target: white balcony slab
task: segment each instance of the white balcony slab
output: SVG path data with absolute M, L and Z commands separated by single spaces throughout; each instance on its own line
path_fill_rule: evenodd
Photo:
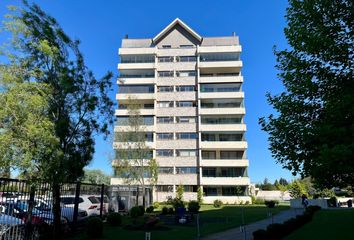
M 225 186 L 244 185 L 248 185 L 250 184 L 250 180 L 249 177 L 201 177 L 201 184 L 204 185 L 214 186 L 221 185 Z
M 211 142 L 202 141 L 201 144 L 201 148 L 204 149 L 247 149 L 248 146 L 246 141 L 209 141 Z

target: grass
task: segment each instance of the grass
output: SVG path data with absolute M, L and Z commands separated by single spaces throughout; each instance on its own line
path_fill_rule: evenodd
M 266 218 L 269 211 L 270 210 L 263 205 L 249 205 L 245 206 L 227 205 L 220 208 L 214 208 L 213 205 L 202 205 L 200 216 L 200 232 L 201 236 L 205 236 L 214 233 L 226 230 L 231 228 L 238 227 L 242 224 L 242 210 L 244 213 L 244 220 L 246 224 Z M 161 231 L 153 231 L 151 234 L 151 239 L 156 240 L 161 240 L 165 239 L 172 240 L 178 239 L 189 240 L 196 239 L 197 233 L 196 226 L 172 225 L 171 230 Z M 111 227 L 105 224 L 104 231 L 104 235 L 103 239 L 122 239 L 144 239 L 145 232 L 141 231 L 128 231 L 120 227 Z M 279 206 L 271 210 L 275 214 L 283 210 L 289 209 L 289 206 Z M 87 239 L 85 233 L 71 238 L 76 240 L 81 239 Z M 123 224 L 130 221 L 128 217 L 125 218 Z
M 301 240 L 324 239 L 353 239 L 353 231 L 354 213 L 354 209 L 338 209 L 336 210 L 323 210 L 316 212 L 311 222 L 305 225 L 285 238 L 285 240 L 296 240 L 301 239 Z

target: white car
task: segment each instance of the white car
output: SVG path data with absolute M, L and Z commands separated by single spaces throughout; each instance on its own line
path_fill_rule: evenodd
M 103 208 L 102 213 L 105 214 L 103 215 L 108 214 L 109 210 L 109 203 L 110 203 L 109 199 L 107 195 L 103 195 Z M 100 203 L 101 201 L 101 195 L 95 195 L 95 196 L 99 201 Z
M 93 195 L 80 195 L 79 200 L 79 208 L 86 211 L 89 217 L 90 216 L 96 216 L 100 214 L 100 201 Z M 61 203 L 66 207 L 74 207 L 75 201 L 75 197 L 74 195 L 70 195 L 68 196 L 62 196 L 61 199 Z

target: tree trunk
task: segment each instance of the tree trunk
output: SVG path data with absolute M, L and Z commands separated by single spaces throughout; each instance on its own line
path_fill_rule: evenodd
M 146 194 L 145 191 L 145 186 L 143 183 L 142 187 L 143 201 L 143 205 L 144 209 L 146 204 L 145 203 L 145 201 L 146 200 L 145 197 L 146 197 L 145 194 Z
M 140 187 L 136 186 L 136 206 L 140 205 L 139 204 L 139 188 Z
M 52 192 L 53 190 L 53 206 L 54 224 L 54 234 L 53 238 L 54 240 L 58 240 L 62 239 L 61 222 L 61 216 L 60 197 L 60 185 L 54 182 Z

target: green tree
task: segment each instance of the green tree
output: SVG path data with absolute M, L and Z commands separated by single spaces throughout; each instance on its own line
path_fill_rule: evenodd
M 127 102 L 127 107 L 129 116 L 127 120 L 120 123 L 119 128 L 119 132 L 115 133 L 114 145 L 116 149 L 115 164 L 114 168 L 115 168 L 116 175 L 122 178 L 126 184 L 141 185 L 143 192 L 143 205 L 146 205 L 145 197 L 146 195 L 146 186 L 154 186 L 158 179 L 158 165 L 155 159 L 152 158 L 152 149 L 146 145 L 147 137 L 146 129 L 144 121 L 140 113 L 142 106 L 136 99 L 129 98 Z M 136 202 L 138 204 L 139 191 L 137 191 Z
M 83 182 L 87 182 L 93 184 L 102 184 L 109 185 L 110 183 L 110 176 L 105 174 L 102 170 L 98 169 L 85 169 L 84 171 L 84 175 L 82 179 Z
M 291 183 L 289 191 L 290 192 L 290 196 L 295 199 L 300 198 L 301 198 L 303 194 L 307 195 L 307 193 L 306 188 L 304 184 L 297 180 L 295 180 Z
M 177 185 L 176 194 L 176 199 L 180 201 L 183 201 L 184 189 L 183 185 L 179 185 L 178 187 Z
M 2 30 L 10 33 L 12 37 L 1 50 L 2 54 L 8 57 L 8 61 L 1 66 L 3 84 L 1 88 L 6 92 L 11 91 L 6 86 L 20 87 L 15 84 L 38 84 L 39 90 L 44 87 L 49 89 L 46 97 L 47 103 L 42 111 L 46 118 L 33 122 L 33 128 L 27 137 L 28 145 L 33 138 L 38 138 L 38 143 L 44 144 L 37 153 L 37 144 L 34 149 L 29 148 L 17 154 L 18 147 L 13 145 L 8 148 L 5 154 L 11 161 L 6 166 L 17 166 L 16 159 L 23 165 L 27 162 L 40 163 L 39 176 L 44 180 L 52 184 L 53 190 L 54 227 L 55 231 L 54 238 L 61 238 L 60 205 L 60 184 L 64 182 L 75 181 L 83 175 L 83 168 L 91 161 L 94 151 L 94 134 L 98 133 L 109 134 L 109 126 L 113 121 L 114 112 L 113 103 L 108 95 L 112 85 L 111 80 L 112 74 L 108 73 L 98 80 L 86 66 L 83 57 L 79 49 L 79 41 L 70 39 L 59 25 L 56 20 L 42 11 L 37 4 L 29 4 L 25 1 L 22 9 L 11 8 L 12 13 L 7 15 L 7 20 L 2 26 Z M 48 120 L 47 130 L 41 131 L 40 126 Z M 9 73 L 15 74 L 9 78 Z M 32 164 L 30 169 L 36 168 Z M 10 141 L 17 142 L 16 138 Z M 12 136 L 23 138 L 22 136 Z
M 197 200 L 199 204 L 202 204 L 203 202 L 203 192 L 201 186 L 199 186 L 197 190 Z
M 287 90 L 278 95 L 267 94 L 268 103 L 273 106 L 277 113 L 266 118 L 261 118 L 260 123 L 263 130 L 269 133 L 270 149 L 274 158 L 285 168 L 290 170 L 294 175 L 299 174 L 303 177 L 312 176 L 317 186 L 330 188 L 337 186 L 346 186 L 354 182 L 354 89 L 354 61 L 353 48 L 354 30 L 353 1 L 349 0 L 289 0 L 286 16 L 288 26 L 285 29 L 285 35 L 291 48 L 275 52 L 277 59 L 278 76 Z

